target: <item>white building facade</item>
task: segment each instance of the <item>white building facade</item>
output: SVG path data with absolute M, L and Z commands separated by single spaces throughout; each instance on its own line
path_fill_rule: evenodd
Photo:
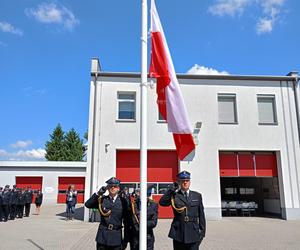
M 222 219 L 222 200 L 255 200 L 261 213 L 275 214 L 284 219 L 300 219 L 300 181 L 299 114 L 299 90 L 297 73 L 293 72 L 287 76 L 212 76 L 179 74 L 178 78 L 191 123 L 194 127 L 194 136 L 196 144 L 195 156 L 189 161 L 177 161 L 172 134 L 168 132 L 166 123 L 160 119 L 157 108 L 155 88 L 148 87 L 148 182 L 156 183 L 155 192 L 159 198 L 169 183 L 174 182 L 177 171 L 186 170 L 191 172 L 192 180 L 191 189 L 202 193 L 207 219 Z M 86 199 L 112 176 L 116 176 L 130 187 L 138 187 L 139 173 L 140 121 L 140 73 L 115 73 L 101 72 L 98 59 L 93 59 L 90 89 L 89 126 L 87 174 L 85 185 Z M 89 211 L 85 211 L 85 218 L 87 221 Z

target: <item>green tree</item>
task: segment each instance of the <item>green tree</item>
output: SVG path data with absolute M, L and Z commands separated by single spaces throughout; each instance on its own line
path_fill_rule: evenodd
M 74 128 L 73 128 L 68 132 L 66 134 L 64 140 L 65 159 L 67 161 L 82 161 L 84 156 L 84 147 L 83 142 L 80 138 L 79 134 L 76 132 Z
M 59 123 L 50 135 L 50 140 L 46 142 L 45 148 L 46 152 L 45 157 L 48 161 L 62 161 L 65 159 L 64 140 L 64 133 L 60 124 Z

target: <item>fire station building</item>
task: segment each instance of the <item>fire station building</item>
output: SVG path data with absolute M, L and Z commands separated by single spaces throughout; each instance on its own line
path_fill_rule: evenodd
M 172 135 L 168 131 L 166 122 L 159 115 L 156 103 L 155 83 L 149 84 L 147 113 L 148 139 L 148 182 L 155 184 L 153 191 L 153 199 L 158 200 L 165 191 L 169 184 L 175 181 L 178 171 L 186 170 L 192 173 L 191 189 L 202 193 L 207 219 L 220 219 L 223 215 L 240 214 L 244 203 L 254 204 L 255 214 L 261 216 L 270 215 L 285 219 L 300 219 L 300 164 L 299 131 L 300 126 L 299 111 L 299 89 L 297 72 L 292 72 L 285 76 L 266 76 L 198 75 L 178 74 L 178 78 L 191 123 L 194 128 L 193 134 L 196 145 L 195 155 L 186 161 L 179 161 L 176 153 Z M 102 72 L 98 59 L 92 59 L 90 91 L 88 150 L 85 189 L 86 199 L 99 188 L 112 176 L 117 176 L 130 191 L 139 186 L 140 106 L 140 73 Z M 173 215 L 169 208 L 159 208 L 159 218 L 168 218 Z M 89 218 L 86 210 L 85 219 Z

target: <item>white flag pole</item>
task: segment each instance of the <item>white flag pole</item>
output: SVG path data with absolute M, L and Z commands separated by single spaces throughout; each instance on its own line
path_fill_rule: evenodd
M 140 130 L 140 195 L 141 203 L 140 220 L 139 243 L 139 250 L 146 250 L 147 246 L 147 0 L 142 0 L 142 21 L 141 34 L 142 32 L 141 41 L 141 95 Z

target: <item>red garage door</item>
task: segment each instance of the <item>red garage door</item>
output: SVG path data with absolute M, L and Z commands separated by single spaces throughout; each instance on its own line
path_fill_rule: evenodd
M 219 157 L 220 177 L 252 177 L 254 176 L 259 177 L 273 177 L 278 176 L 277 169 L 276 153 L 274 152 L 219 152 Z
M 85 177 L 59 177 L 58 180 L 58 195 L 57 202 L 60 203 L 65 203 L 66 201 L 66 192 L 68 188 L 70 185 L 74 185 L 77 192 L 78 193 L 77 200 L 78 203 L 83 203 L 84 201 L 84 197 L 85 181 Z
M 26 188 L 30 186 L 31 188 L 34 192 L 33 202 L 35 201 L 35 197 L 38 190 L 42 190 L 42 183 L 43 177 L 39 176 L 40 177 L 34 176 L 16 176 L 16 182 L 17 188 Z
M 154 200 L 158 201 L 162 195 L 166 190 L 168 183 L 173 183 L 176 179 L 176 175 L 178 171 L 178 159 L 176 151 L 148 150 L 147 167 L 147 172 L 148 182 L 156 184 L 156 194 L 152 195 Z M 140 180 L 140 150 L 118 150 L 117 153 L 116 176 L 124 183 L 128 183 L 128 185 L 133 185 L 137 184 Z M 172 218 L 173 215 L 171 207 L 159 207 L 159 218 Z

